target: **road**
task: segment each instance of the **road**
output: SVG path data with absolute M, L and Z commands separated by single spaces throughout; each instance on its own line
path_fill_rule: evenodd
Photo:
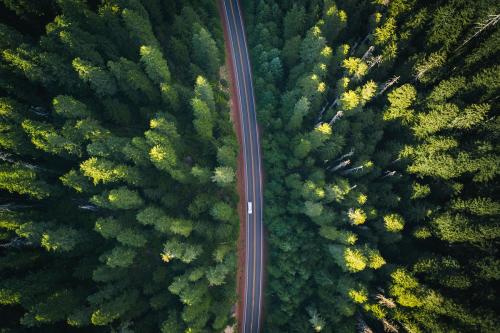
M 262 188 L 262 174 L 261 155 L 252 76 L 241 8 L 238 0 L 220 0 L 222 11 L 226 42 L 229 46 L 229 50 L 233 71 L 233 79 L 237 96 L 232 97 L 236 102 L 240 119 L 242 142 L 246 201 L 251 204 L 245 204 L 246 219 L 245 260 L 244 279 L 245 283 L 243 299 L 243 316 L 240 320 L 239 326 L 242 333 L 260 333 L 262 301 L 263 269 L 263 235 L 262 206 L 263 199 Z M 248 205 L 252 206 L 250 211 Z

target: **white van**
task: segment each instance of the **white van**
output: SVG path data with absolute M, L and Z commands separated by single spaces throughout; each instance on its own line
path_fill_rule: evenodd
M 252 214 L 253 209 L 252 208 L 252 202 L 248 202 L 247 205 L 248 203 L 247 207 L 248 205 L 248 214 Z

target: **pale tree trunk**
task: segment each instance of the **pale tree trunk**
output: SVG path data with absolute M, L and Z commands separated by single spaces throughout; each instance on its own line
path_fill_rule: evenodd
M 381 55 L 377 55 L 379 56 L 372 57 L 368 60 L 367 61 L 368 67 L 367 72 L 371 70 L 374 66 L 381 63 L 383 58 L 382 57 Z
M 395 76 L 389 80 L 385 83 L 383 85 L 381 89 L 377 95 L 381 95 L 382 94 L 389 88 L 393 85 L 397 83 L 399 81 L 400 77 L 401 76 Z
M 83 210 L 98 211 L 99 209 L 98 207 L 90 204 L 82 204 L 77 207 Z
M 342 160 L 353 155 L 354 153 L 354 149 L 350 149 L 352 150 L 350 152 L 343 155 L 339 158 L 334 161 L 335 162 L 341 161 Z
M 323 116 L 326 111 L 332 108 L 338 104 L 339 98 L 337 97 L 328 107 L 328 103 L 324 106 L 320 112 L 320 113 L 316 121 L 318 126 Z
M 375 48 L 374 46 L 370 46 L 366 52 L 364 54 L 361 59 L 361 60 L 365 61 L 368 57 L 372 56 L 372 54 Z
M 394 301 L 390 298 L 385 297 L 382 293 L 380 293 L 375 296 L 375 297 L 380 305 L 381 305 L 387 308 L 392 309 L 396 307 L 396 305 Z
M 329 102 L 327 101 L 322 108 L 317 118 L 316 123 L 318 124 L 320 123 L 324 113 L 325 112 Z
M 343 174 L 347 174 L 345 175 L 350 174 L 361 170 L 365 167 L 362 165 L 360 166 L 359 166 L 345 170 L 341 173 Z
M 327 168 L 328 171 L 333 172 L 334 172 L 340 169 L 345 167 L 350 164 L 350 160 L 345 160 L 347 161 L 344 161 L 335 166 L 336 167 Z
M 8 211 L 10 212 L 18 209 L 29 208 L 34 207 L 34 205 L 17 205 L 13 203 L 8 203 L 6 204 L 0 205 L 0 211 Z
M 398 329 L 399 327 L 396 325 L 390 322 L 384 318 L 383 317 L 382 322 L 384 329 L 385 332 L 393 333 L 397 333 L 399 332 Z
M 483 31 L 487 29 L 496 25 L 500 19 L 500 14 L 489 14 L 486 19 L 481 22 L 476 23 L 476 32 L 471 36 L 464 41 L 459 47 L 454 50 L 457 51 L 478 35 Z
M 356 325 L 359 333 L 373 333 L 373 331 L 367 324 L 360 315 L 357 320 L 357 324 Z
M 397 172 L 395 171 L 387 171 L 389 170 L 385 171 L 385 175 L 382 178 L 395 176 Z
M 338 111 L 334 116 L 329 123 L 330 126 L 332 126 L 336 121 L 342 117 L 344 113 L 342 112 L 344 111 Z

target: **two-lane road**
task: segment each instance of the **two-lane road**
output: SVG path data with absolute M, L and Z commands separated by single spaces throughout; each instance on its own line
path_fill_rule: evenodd
M 234 74 L 233 78 L 237 96 L 232 96 L 237 103 L 241 127 L 244 168 L 246 209 L 246 253 L 244 274 L 245 278 L 243 301 L 243 318 L 240 318 L 240 333 L 256 333 L 260 331 L 262 300 L 263 262 L 263 253 L 262 190 L 261 155 L 251 69 L 244 28 L 241 8 L 238 0 L 220 0 L 226 37 Z

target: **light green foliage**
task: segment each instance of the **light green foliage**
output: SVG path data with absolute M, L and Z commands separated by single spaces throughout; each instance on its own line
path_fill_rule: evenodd
M 18 164 L 11 165 L 2 163 L 0 166 L 0 189 L 1 189 L 13 194 L 25 195 L 37 199 L 47 198 L 50 194 L 48 184 L 39 178 L 35 171 L 22 165 Z
M 81 163 L 80 167 L 84 175 L 92 179 L 95 186 L 99 183 L 106 183 L 115 182 L 119 181 L 123 179 L 127 176 L 127 168 L 124 166 L 116 165 L 112 162 L 108 160 L 93 157 Z
M 356 108 L 360 104 L 360 100 L 359 96 L 355 91 L 351 90 L 347 91 L 348 92 L 343 93 L 341 99 L 341 103 L 342 107 L 346 110 L 351 110 Z
M 238 145 L 228 111 L 227 76 L 225 71 L 218 80 L 223 43 L 216 3 L 179 2 L 173 10 L 160 1 L 133 0 L 90 3 L 83 1 L 8 1 L 0 5 L 9 15 L 0 15 L 0 195 L 0 294 L 2 331 L 110 331 L 219 332 L 233 322 L 230 309 L 236 300 L 234 284 L 237 229 L 235 175 Z M 270 66 L 277 81 L 285 72 L 278 53 L 271 57 Z M 184 279 L 183 283 L 172 289 L 178 278 Z M 199 107 L 191 111 L 190 100 Z
M 395 35 L 396 31 L 396 22 L 394 18 L 390 17 L 384 22 L 382 26 L 376 28 L 374 34 L 374 43 L 377 45 L 382 45 L 386 43 Z
M 356 249 L 348 248 L 346 248 L 344 252 L 344 264 L 348 271 L 352 272 L 356 272 L 364 270 L 367 265 L 367 259 L 360 250 Z
M 163 83 L 169 83 L 171 80 L 171 75 L 167 63 L 159 49 L 149 46 L 142 45 L 140 49 L 141 61 L 145 68 L 146 73 L 152 81 L 158 84 Z
M 311 325 L 315 332 L 321 332 L 325 326 L 325 321 L 323 320 L 315 309 L 310 309 L 312 310 L 308 311 L 310 317 L 309 321 Z
M 85 118 L 90 116 L 90 111 L 88 110 L 86 105 L 70 96 L 65 96 L 61 95 L 56 97 L 52 100 L 52 104 L 55 112 L 65 118 L 77 118 L 75 119 Z
M 385 227 L 387 231 L 392 232 L 399 232 L 403 230 L 405 224 L 403 218 L 398 214 L 388 214 L 383 217 Z
M 63 133 L 67 136 L 58 134 L 56 130 L 52 125 L 42 122 L 30 120 L 24 120 L 22 123 L 22 127 L 31 139 L 31 141 L 38 149 L 55 154 L 60 154 L 81 155 L 81 146 L 73 139 L 81 139 L 73 127 L 66 127 Z
M 416 99 L 416 91 L 414 87 L 410 84 L 406 84 L 402 86 L 395 89 L 388 94 L 389 107 L 385 110 L 384 115 L 384 120 L 389 120 L 400 119 L 406 123 L 411 122 L 414 116 L 410 108 Z
M 191 99 L 191 104 L 193 109 L 194 117 L 193 123 L 196 130 L 199 135 L 206 139 L 211 139 L 213 136 L 213 126 L 214 126 L 211 112 L 207 104 L 198 98 Z
M 136 254 L 136 253 L 133 249 L 121 246 L 117 246 L 111 251 L 102 255 L 99 259 L 107 265 L 113 268 L 118 267 L 127 267 L 133 264 Z
M 347 71 L 347 73 L 357 79 L 359 79 L 363 77 L 367 72 L 368 68 L 368 66 L 362 59 L 354 57 L 348 57 L 350 58 L 344 60 L 342 65 Z
M 106 70 L 94 65 L 87 61 L 83 60 L 79 58 L 75 58 L 72 63 L 74 69 L 78 74 L 81 79 L 85 82 L 89 83 L 92 89 L 100 96 L 114 95 L 117 89 L 115 80 L 113 78 Z
M 234 213 L 233 209 L 229 204 L 222 202 L 217 202 L 212 208 L 210 212 L 211 214 L 214 218 L 223 222 L 230 222 L 232 221 L 234 217 Z
M 355 208 L 357 209 L 350 209 L 347 214 L 349 219 L 350 223 L 354 225 L 359 225 L 364 224 L 367 218 L 367 216 L 365 212 L 361 209 L 359 208 Z
M 322 214 L 323 210 L 323 207 L 321 203 L 306 201 L 304 205 L 304 213 L 308 216 L 312 218 L 318 217 Z
M 143 71 L 138 64 L 123 57 L 116 61 L 108 61 L 107 65 L 110 71 L 116 79 L 117 82 L 120 89 L 133 99 L 138 98 L 133 95 L 138 91 L 148 98 L 152 101 L 158 100 L 158 92 L 148 77 Z
M 222 186 L 227 186 L 232 183 L 234 182 L 235 177 L 235 173 L 234 169 L 230 167 L 225 166 L 223 167 L 218 167 L 216 168 L 212 177 L 212 181 L 216 183 L 217 185 Z
M 308 113 L 310 107 L 310 103 L 306 97 L 302 97 L 302 98 L 298 100 L 293 109 L 288 126 L 289 130 L 296 130 L 300 128 L 301 127 L 304 116 Z
M 131 190 L 124 186 L 115 189 L 113 189 L 104 193 L 101 195 L 92 197 L 91 200 L 93 203 L 104 208 L 115 209 L 135 209 L 139 208 L 143 205 L 144 201 L 135 190 Z
M 168 262 L 173 259 L 178 259 L 185 263 L 189 263 L 197 258 L 201 254 L 202 250 L 199 245 L 193 245 L 185 243 L 182 243 L 176 240 L 169 240 L 164 245 L 164 249 L 162 255 L 162 259 L 164 262 Z
M 124 9 L 122 12 L 122 17 L 132 39 L 141 45 L 149 45 L 153 47 L 158 47 L 158 42 L 156 38 L 153 33 L 151 25 L 147 16 L 142 15 L 139 11 L 128 9 Z M 145 10 L 142 8 L 143 12 Z

